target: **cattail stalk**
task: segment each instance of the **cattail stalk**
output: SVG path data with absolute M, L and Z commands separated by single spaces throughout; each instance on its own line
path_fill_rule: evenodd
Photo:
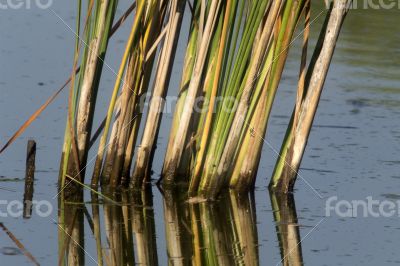
M 296 111 L 298 109 L 298 114 L 294 115 L 287 131 L 286 137 L 282 146 L 280 155 L 278 159 L 270 185 L 271 189 L 287 193 L 293 190 L 294 185 L 312 125 L 322 91 L 332 58 L 341 27 L 348 10 L 350 0 L 338 0 L 333 3 L 322 28 L 319 40 L 309 65 L 305 81 L 305 86 L 303 94 L 297 101 Z
M 177 46 L 181 26 L 186 2 L 185 0 L 173 0 L 171 4 L 170 18 L 168 24 L 168 28 L 163 47 L 159 57 L 158 66 L 154 87 L 151 99 L 145 127 L 140 147 L 139 147 L 132 177 L 133 183 L 139 186 L 144 182 L 148 181 L 149 177 L 151 158 L 156 146 L 156 141 L 158 134 L 162 116 L 162 111 L 164 106 L 165 98 L 169 83 Z
M 235 117 L 231 126 L 226 125 L 231 128 L 229 135 L 226 141 L 225 148 L 218 165 L 217 171 L 211 176 L 211 180 L 207 187 L 202 187 L 202 189 L 207 196 L 215 197 L 226 181 L 226 175 L 232 163 L 239 140 L 245 117 L 249 107 L 248 103 L 254 87 L 254 82 L 258 76 L 259 68 L 262 63 L 265 51 L 266 51 L 272 32 L 273 26 L 275 22 L 281 6 L 281 1 L 276 0 L 272 4 L 270 11 L 257 47 L 256 51 L 253 56 L 249 67 L 249 71 L 246 77 L 246 83 L 238 106 L 235 112 Z
M 174 181 L 181 159 L 187 134 L 189 130 L 190 119 L 191 119 L 196 96 L 199 88 L 208 49 L 211 38 L 211 33 L 215 25 L 215 21 L 221 2 L 218 0 L 212 0 L 212 1 L 200 45 L 191 80 L 188 89 L 188 91 L 177 131 L 177 134 L 174 139 L 167 148 L 168 153 L 165 159 L 163 169 L 163 180 L 165 184 L 170 184 Z
M 140 21 L 145 10 L 145 1 L 141 1 L 138 5 L 134 23 L 130 34 L 118 73 L 109 106 L 107 116 L 106 123 L 104 128 L 104 132 L 100 140 L 99 148 L 97 156 L 94 170 L 92 180 L 92 186 L 97 186 L 98 181 L 103 161 L 104 151 L 106 147 L 106 143 L 109 129 L 111 124 L 112 116 L 117 98 L 122 78 L 126 65 L 127 61 L 133 45 L 134 41 L 138 34 L 139 29 Z
M 232 167 L 234 169 L 231 175 L 230 187 L 238 191 L 244 192 L 250 190 L 254 185 L 261 157 L 262 149 L 265 143 L 265 137 L 268 121 L 274 100 L 283 71 L 288 54 L 290 46 L 299 17 L 304 8 L 304 1 L 299 1 L 285 7 L 285 13 L 288 18 L 275 25 L 275 37 L 268 56 L 274 57 L 266 61 L 263 71 L 268 72 L 268 76 L 265 80 L 262 90 L 257 89 L 253 97 L 245 123 L 249 128 L 242 133 L 242 142 L 237 159 Z

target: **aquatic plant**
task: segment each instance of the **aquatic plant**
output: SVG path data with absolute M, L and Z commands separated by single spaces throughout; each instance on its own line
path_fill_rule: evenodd
M 335 47 L 344 19 L 347 13 L 350 1 L 343 0 L 339 1 L 334 1 L 331 5 L 322 28 L 320 36 L 308 67 L 307 72 L 305 61 L 307 49 L 307 42 L 308 34 L 306 30 L 305 39 L 303 46 L 303 52 L 300 77 L 298 87 L 296 103 L 282 146 L 280 154 L 271 179 L 270 187 L 274 190 L 278 190 L 285 193 L 292 191 L 297 175 L 316 112 L 323 87 L 329 68 L 331 62 Z M 309 10 L 306 19 L 309 21 Z
M 162 171 L 161 181 L 166 187 L 180 183 L 186 183 L 190 196 L 214 200 L 224 188 L 228 187 L 241 192 L 248 191 L 254 186 L 269 118 L 291 45 L 298 36 L 304 35 L 296 100 L 293 113 L 270 184 L 271 189 L 289 193 L 293 188 L 334 50 L 350 0 L 334 0 L 327 8 L 325 21 L 311 59 L 307 60 L 309 29 L 314 19 L 310 12 L 312 4 L 311 0 L 262 0 L 258 1 L 238 0 L 171 0 L 137 0 L 126 13 L 136 10 L 119 68 L 103 123 L 93 134 L 92 129 L 99 84 L 110 37 L 120 24 L 112 25 L 118 4 L 118 0 L 77 0 L 76 41 L 71 78 L 66 83 L 70 82 L 67 122 L 60 172 L 60 192 L 75 194 L 74 189 L 83 187 L 88 151 L 101 135 L 91 182 L 92 190 L 96 191 L 99 183 L 112 188 L 125 187 L 141 188 L 150 182 L 151 168 L 162 118 L 162 114 L 177 51 L 178 41 L 184 31 L 183 19 L 186 11 L 191 18 L 178 99 L 175 109 Z M 60 92 L 56 92 L 21 128 L 10 140 L 2 151 L 16 138 Z M 143 111 L 139 100 L 148 93 L 151 97 L 149 107 Z M 145 113 L 145 121 L 142 125 L 141 119 Z M 199 107 L 198 99 L 203 99 Z M 295 37 L 296 30 L 301 32 Z M 143 125 L 143 134 L 139 129 Z

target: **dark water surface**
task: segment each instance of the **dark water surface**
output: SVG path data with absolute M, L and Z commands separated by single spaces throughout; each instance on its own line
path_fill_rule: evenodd
M 400 263 L 399 243 L 400 225 L 398 215 L 385 218 L 363 217 L 343 218 L 336 215 L 325 217 L 325 201 L 332 196 L 347 200 L 362 200 L 371 195 L 373 199 L 396 201 L 400 199 L 400 81 L 400 13 L 398 9 L 386 10 L 368 10 L 351 10 L 343 28 L 323 93 L 303 162 L 293 199 L 270 196 L 267 187 L 280 146 L 293 106 L 300 58 L 299 40 L 294 43 L 278 93 L 269 125 L 255 193 L 245 198 L 227 194 L 216 204 L 189 204 L 177 201 L 169 193 L 165 199 L 155 186 L 152 194 L 135 195 L 125 194 L 117 196 L 125 203 L 121 206 L 89 204 L 94 201 L 87 192 L 85 206 L 91 215 L 98 205 L 102 244 L 109 260 L 119 260 L 126 254 L 133 254 L 137 263 L 148 261 L 165 265 L 169 262 L 184 263 L 201 257 L 217 264 L 250 263 L 265 265 L 280 265 L 283 258 L 295 265 L 303 263 L 307 265 L 394 265 Z M 14 130 L 53 92 L 62 84 L 71 71 L 74 36 L 65 24 L 74 25 L 75 1 L 55 1 L 49 10 L 0 10 L 0 144 L 5 142 Z M 11 148 L 0 156 L 0 200 L 22 200 L 23 196 L 26 141 L 31 137 L 38 142 L 37 163 L 34 199 L 50 201 L 55 208 L 49 217 L 39 217 L 35 211 L 29 221 L 19 217 L 0 217 L 1 221 L 42 265 L 54 265 L 58 264 L 57 185 L 58 169 L 66 116 L 67 94 L 65 90 L 57 99 Z M 0 265 L 31 265 L 29 261 L 4 232 L 0 232 Z M 85 213 L 80 213 L 78 220 L 84 223 L 85 265 L 97 265 L 96 241 Z M 113 38 L 106 61 L 114 69 L 118 67 L 129 28 L 127 23 Z M 164 117 L 154 164 L 154 180 L 159 177 L 172 115 L 170 111 Z M 105 67 L 96 124 L 105 114 L 115 75 Z M 183 53 L 179 52 L 170 87 L 170 96 L 176 95 L 180 77 Z M 313 44 L 318 35 L 324 11 L 311 27 Z M 313 12 L 315 17 L 325 8 L 318 3 Z M 178 50 L 184 51 L 186 38 L 181 38 Z M 120 15 L 129 4 L 121 1 Z M 198 248 L 192 240 L 199 240 L 202 248 Z M 3 213 L 6 209 L 3 203 L 0 208 Z M 128 204 L 136 197 L 134 205 Z

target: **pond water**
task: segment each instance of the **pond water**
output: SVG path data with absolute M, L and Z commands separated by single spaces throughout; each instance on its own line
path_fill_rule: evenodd
M 294 197 L 282 198 L 268 193 L 267 187 L 281 142 L 291 113 L 294 100 L 300 54 L 299 40 L 294 42 L 276 99 L 266 138 L 269 145 L 265 145 L 255 191 L 251 196 L 241 197 L 227 194 L 214 204 L 203 203 L 191 205 L 176 199 L 175 193 L 163 195 L 154 185 L 153 193 L 147 192 L 140 195 L 124 194 L 116 196 L 123 205 L 112 205 L 85 194 L 86 204 L 77 206 L 81 210 L 75 218 L 81 234 L 80 243 L 84 249 L 76 248 L 77 259 L 83 258 L 86 265 L 97 265 L 96 239 L 90 226 L 99 224 L 102 247 L 107 254 L 104 262 L 113 261 L 119 265 L 134 258 L 136 263 L 185 264 L 200 258 L 216 265 L 240 263 L 267 265 L 280 265 L 283 261 L 295 265 L 392 265 L 400 263 L 398 248 L 400 233 L 399 215 L 378 218 L 360 215 L 349 218 L 334 214 L 327 218 L 324 205 L 330 197 L 337 196 L 339 200 L 364 200 L 368 197 L 395 202 L 400 199 L 400 80 L 400 36 L 399 9 L 383 10 L 359 9 L 351 10 L 345 21 L 328 76 L 302 165 Z M 0 10 L 0 143 L 4 143 L 10 136 L 41 103 L 64 82 L 71 70 L 74 35 L 66 25 L 74 25 L 75 4 L 65 1 L 55 1 L 49 9 Z M 31 265 L 32 263 L 7 235 L 6 231 L 11 232 L 37 260 L 42 265 L 56 265 L 59 259 L 57 183 L 59 163 L 64 131 L 67 105 L 67 94 L 65 90 L 27 131 L 0 158 L 0 174 L 1 212 L 6 212 L 5 203 L 23 199 L 26 143 L 29 138 L 34 138 L 38 144 L 34 200 L 51 202 L 53 210 L 48 217 L 40 217 L 35 209 L 30 220 L 19 217 L 0 217 L 0 257 L 1 265 Z M 113 38 L 106 61 L 113 68 L 117 68 L 129 29 L 127 22 Z M 159 177 L 172 116 L 171 112 L 165 114 L 153 167 L 155 180 Z M 101 86 L 100 105 L 95 123 L 99 124 L 104 114 L 115 77 L 113 73 L 105 69 Z M 313 16 L 321 15 L 311 26 L 311 44 L 315 43 L 321 23 L 326 11 L 321 3 L 314 1 Z M 183 61 L 182 53 L 178 53 L 170 86 L 170 96 L 176 95 Z M 130 4 L 122 0 L 118 15 Z M 186 38 L 181 38 L 178 49 L 185 49 Z M 66 210 L 73 209 L 78 205 L 65 203 Z M 86 219 L 85 208 L 94 220 Z M 189 20 L 185 17 L 186 29 Z

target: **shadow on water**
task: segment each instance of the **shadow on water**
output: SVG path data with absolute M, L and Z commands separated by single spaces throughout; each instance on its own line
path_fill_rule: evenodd
M 99 265 L 156 265 L 165 263 L 158 260 L 156 237 L 156 231 L 152 192 L 150 188 L 144 191 L 126 192 L 106 195 L 120 204 L 111 204 L 101 199 L 95 194 L 91 194 L 91 214 L 82 203 L 60 201 L 59 220 L 59 265 L 82 265 L 95 263 Z M 188 203 L 186 194 L 176 190 L 163 191 L 163 209 L 167 257 L 169 265 L 259 265 L 259 245 L 257 227 L 256 207 L 254 194 L 238 195 L 232 193 L 226 193 L 217 202 L 210 202 Z M 294 200 L 292 195 L 280 195 L 270 194 L 272 205 L 283 265 L 303 265 L 300 241 L 300 236 Z M 98 257 L 90 255 L 85 250 L 85 241 L 94 239 Z M 84 227 L 88 224 L 89 228 Z

